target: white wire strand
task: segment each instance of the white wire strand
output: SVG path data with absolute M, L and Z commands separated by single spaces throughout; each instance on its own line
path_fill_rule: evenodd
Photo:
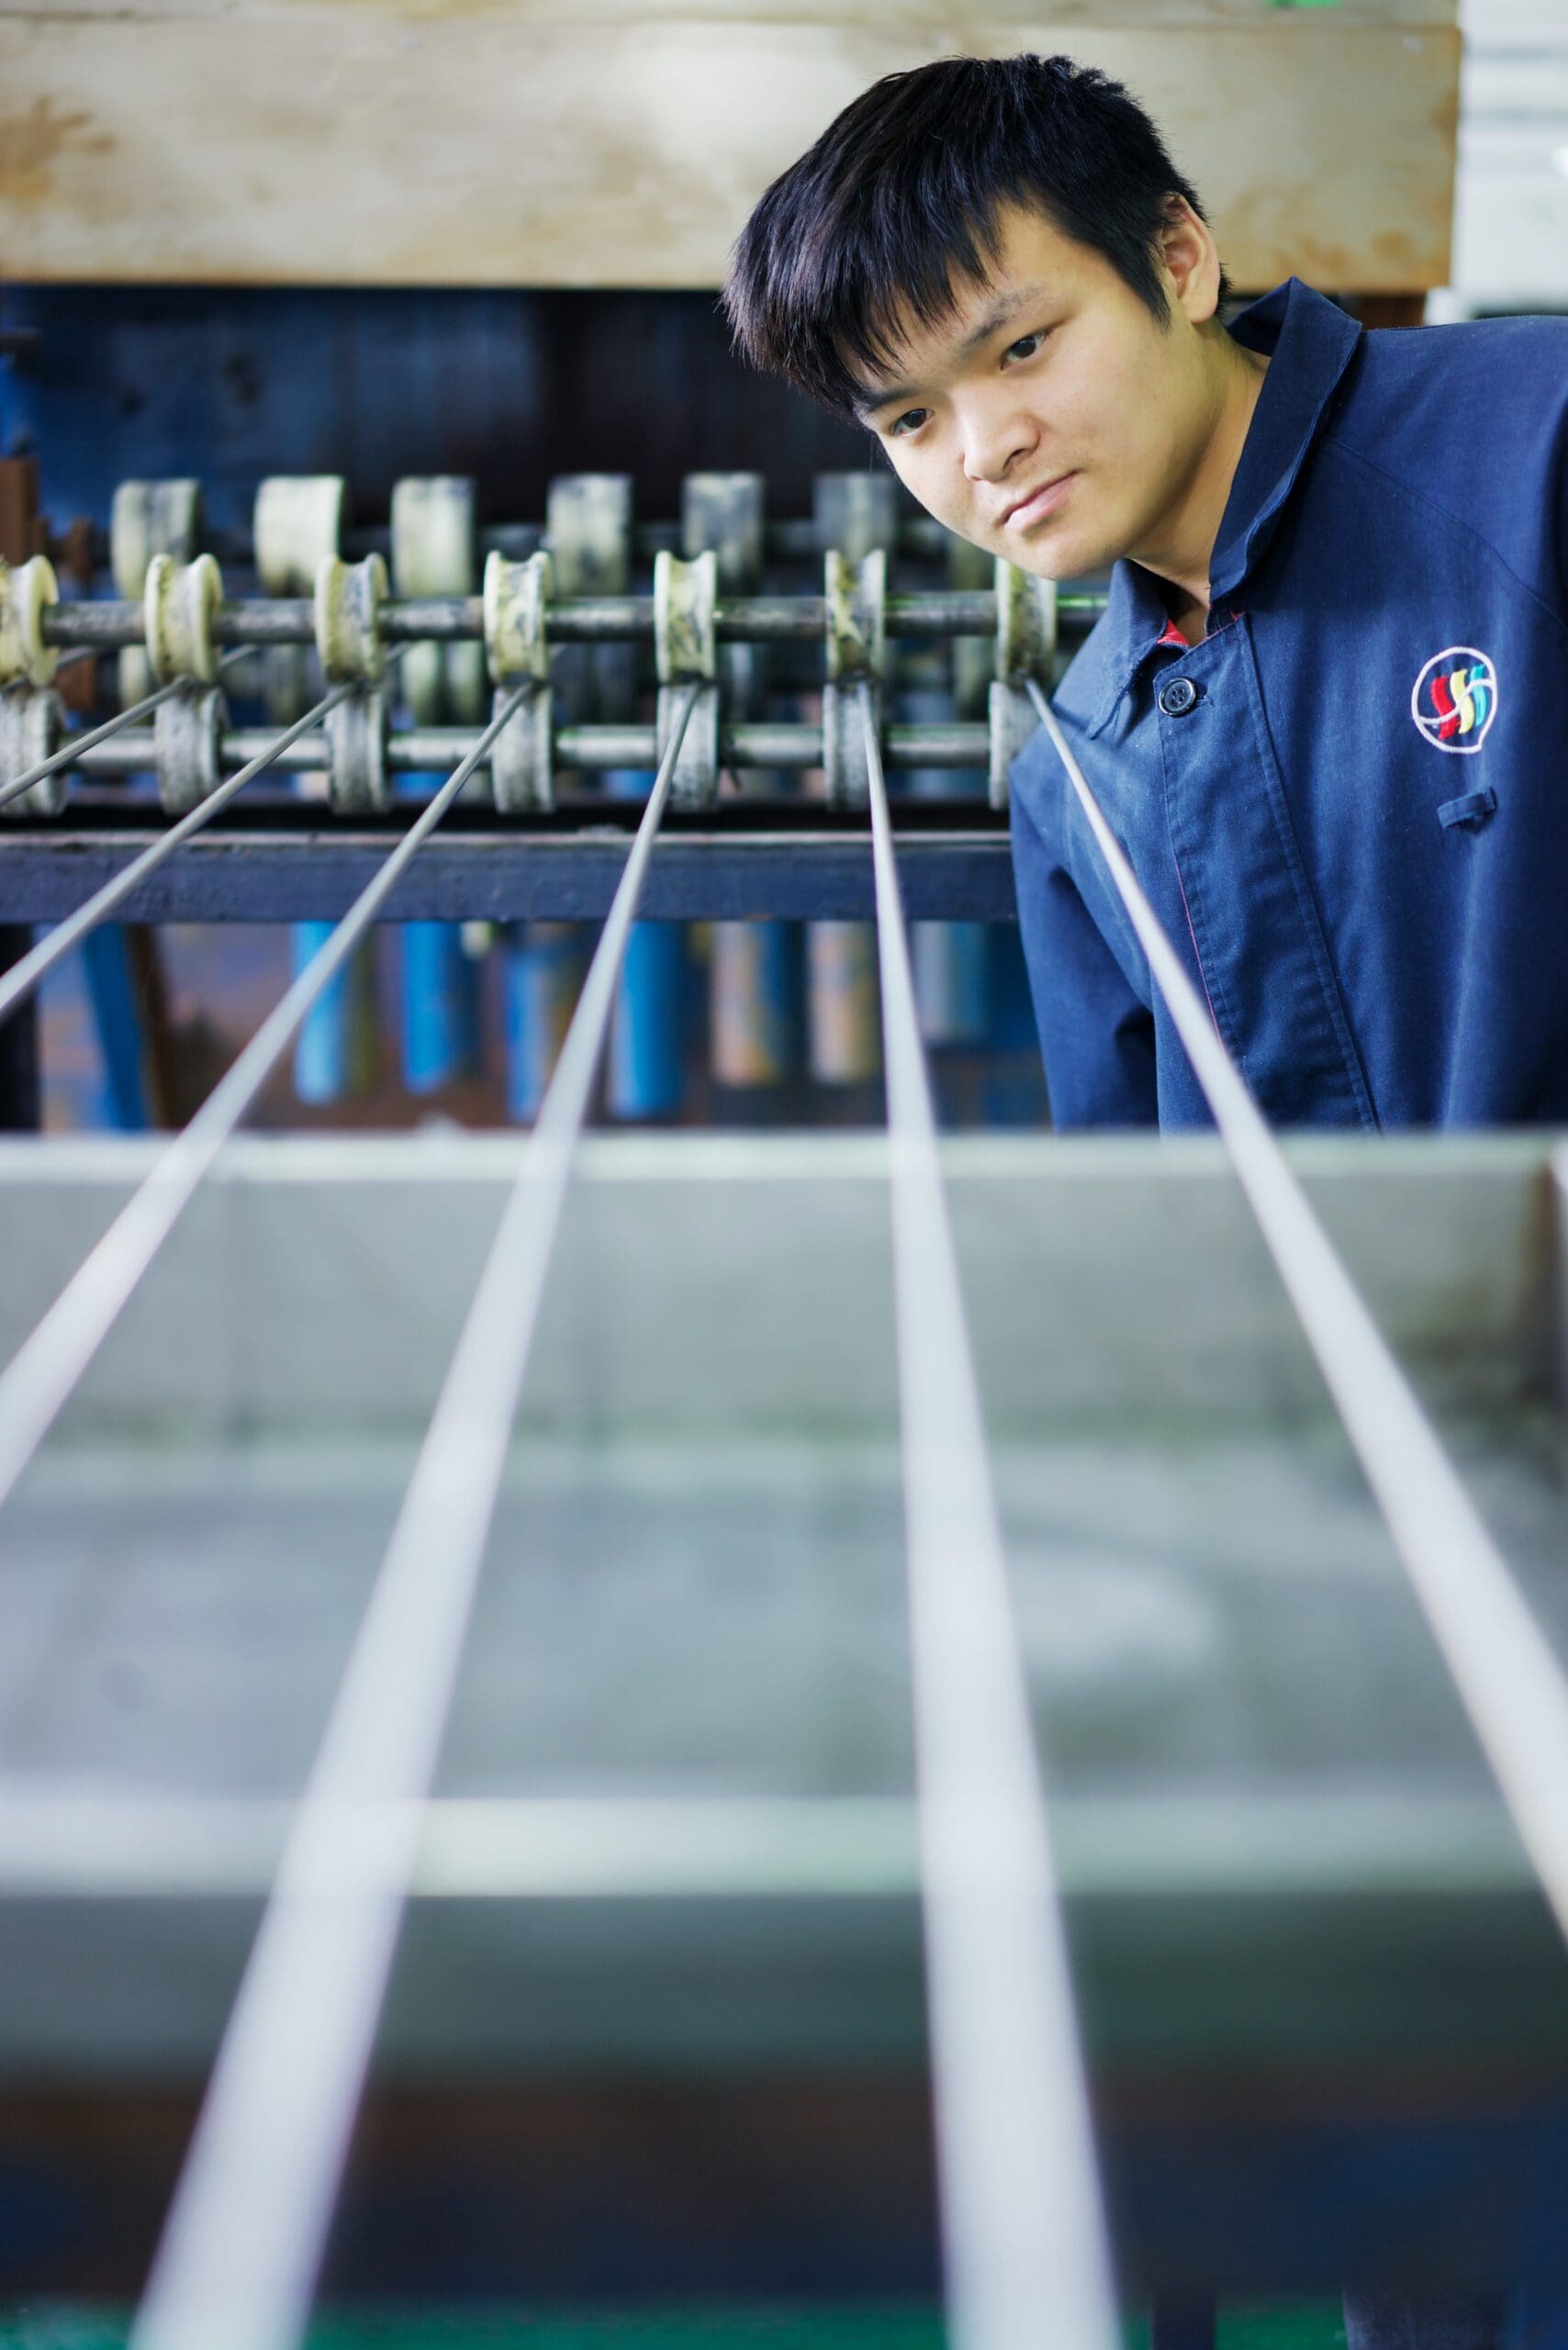
M 62 958 L 189 838 L 205 826 L 285 750 L 356 689 L 350 684 L 334 688 L 298 720 L 269 742 L 265 749 L 221 784 L 58 925 L 0 978 L 0 1024 Z M 72 747 L 75 755 L 85 744 L 81 741 Z M 398 647 L 388 661 L 398 658 L 405 648 Z
M 900 1392 L 924 1942 L 948 2308 L 956 2350 L 1119 2350 L 1121 2339 L 1055 1864 L 921 1041 L 871 688 L 859 688 L 867 737 L 887 1090 L 897 1356 Z
M 0 781 L 0 809 L 56 772 L 73 765 L 83 753 L 108 740 L 139 719 L 153 711 L 192 682 L 182 677 L 163 685 L 94 728 L 70 737 L 59 750 L 14 778 Z M 217 666 L 220 672 L 246 655 L 243 648 L 222 657 Z M 90 647 L 65 656 L 58 666 L 62 668 L 90 656 Z
M 388 1977 L 576 1150 L 608 1028 L 625 945 L 698 687 L 686 694 L 440 1394 L 257 1933 L 130 2342 L 139 2350 L 295 2350 L 301 2341 Z
M 310 1010 L 342 968 L 423 842 L 442 818 L 525 695 L 525 687 L 505 701 L 461 764 L 432 798 L 184 1130 L 169 1146 L 0 1376 L 0 1506 L 7 1496 L 206 1175 Z
M 1568 1680 L 1420 1405 L 1252 1098 L 1094 798 L 1043 689 L 1031 681 L 1032 697 L 1095 837 L 1229 1152 L 1232 1163 L 1427 1618 L 1562 1932 L 1568 1936 Z

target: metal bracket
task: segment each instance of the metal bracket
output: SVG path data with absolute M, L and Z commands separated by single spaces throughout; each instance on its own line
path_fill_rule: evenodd
M 1032 678 L 1048 692 L 1053 682 L 1058 639 L 1057 589 L 1054 582 L 1030 575 L 999 558 L 995 567 L 997 625 L 995 651 L 996 676 L 989 689 L 989 796 L 991 806 L 1000 810 L 1009 806 L 1010 767 L 1037 730 L 1039 722 L 1026 687 Z
M 353 814 L 383 811 L 392 803 L 386 753 L 389 715 L 387 697 L 382 688 L 371 686 L 348 697 L 327 711 L 323 722 L 330 755 L 330 799 L 335 813 Z
M 324 677 L 330 682 L 376 683 L 385 672 L 385 650 L 380 636 L 379 610 L 387 595 L 387 569 L 381 556 L 374 553 L 354 565 L 333 554 L 323 557 L 317 572 L 314 593 L 315 642 Z
M 155 683 L 162 684 L 187 677 L 209 684 L 217 677 L 217 659 L 212 638 L 212 620 L 225 599 L 219 568 L 211 554 L 200 554 L 185 565 L 166 554 L 157 554 L 149 563 L 143 593 L 143 616 L 148 663 Z
M 50 756 L 60 748 L 63 733 L 63 712 L 56 695 L 46 687 L 21 683 L 0 689 L 0 783 L 19 776 Z M 13 819 L 58 815 L 67 802 L 69 774 L 61 768 L 6 804 L 3 812 Z
M 823 694 L 823 765 L 828 804 L 837 807 L 865 807 L 869 800 L 865 725 L 858 689 L 862 681 L 870 684 L 874 717 L 879 730 L 881 722 L 880 685 L 885 660 L 886 554 L 879 549 L 855 563 L 834 549 L 824 559 L 828 680 Z
M 217 789 L 221 778 L 222 740 L 229 722 L 224 694 L 215 688 L 186 686 L 158 708 L 154 723 L 155 759 L 161 803 L 166 811 L 176 816 L 188 812 Z

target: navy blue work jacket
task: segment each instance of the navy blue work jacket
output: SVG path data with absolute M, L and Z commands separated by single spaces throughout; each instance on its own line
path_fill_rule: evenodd
M 1265 1113 L 1276 1124 L 1369 1129 L 1568 1120 L 1568 320 L 1533 319 L 1369 332 L 1294 278 L 1232 322 L 1238 342 L 1271 354 L 1215 544 L 1208 636 L 1194 648 L 1160 642 L 1168 619 L 1156 580 L 1132 562 L 1116 565 L 1107 610 L 1059 685 L 1055 705 L 1092 789 Z M 1059 1125 L 1207 1125 L 1207 1110 L 1056 753 L 1042 729 L 1012 769 L 1013 845 L 1020 915 L 1055 1118 Z

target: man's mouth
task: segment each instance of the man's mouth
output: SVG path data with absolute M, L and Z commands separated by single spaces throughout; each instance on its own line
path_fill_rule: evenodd
M 1076 474 L 1070 472 L 1048 482 L 1017 500 L 1004 509 L 1001 518 L 1002 525 L 1008 530 L 1023 532 L 1054 513 L 1062 501 Z

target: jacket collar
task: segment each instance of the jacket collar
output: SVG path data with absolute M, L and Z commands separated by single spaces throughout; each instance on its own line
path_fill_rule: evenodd
M 1271 356 L 1221 521 L 1210 571 L 1211 603 L 1231 600 L 1271 542 L 1279 520 L 1360 339 L 1361 328 L 1332 303 L 1293 277 L 1237 316 L 1227 330 L 1240 345 Z M 1144 661 L 1152 654 L 1168 618 L 1159 586 L 1140 565 L 1125 559 L 1114 565 L 1103 622 L 1102 693 L 1089 731 L 1095 735 L 1109 724 Z

